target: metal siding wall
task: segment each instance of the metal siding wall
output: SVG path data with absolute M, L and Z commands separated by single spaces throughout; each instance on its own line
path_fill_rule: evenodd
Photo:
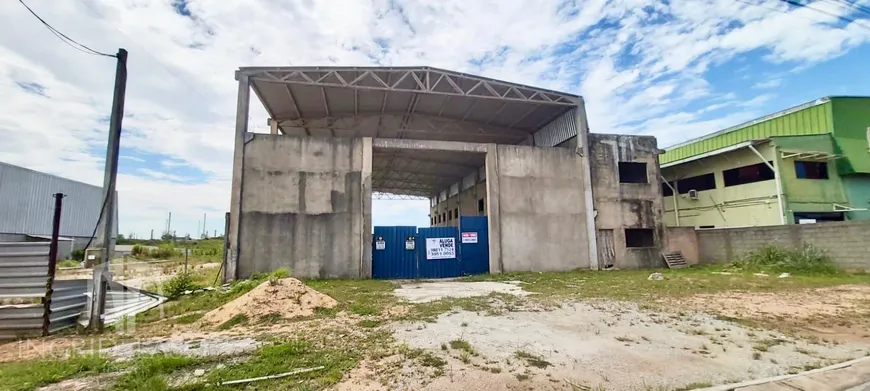
M 415 237 L 417 231 L 417 227 L 411 226 L 381 227 L 375 226 L 372 245 L 372 277 L 378 279 L 412 279 L 416 277 L 417 270 L 416 251 L 405 250 L 405 239 L 409 237 Z M 376 250 L 375 243 L 380 235 L 385 241 L 385 250 Z
M 576 122 L 576 109 L 572 109 L 558 117 L 534 133 L 534 138 L 535 146 L 553 147 L 577 135 L 578 129 Z
M 54 200 L 52 194 L 59 192 L 66 194 L 64 199 L 60 235 L 64 236 L 91 237 L 97 222 L 102 204 L 102 188 L 3 163 L 0 163 L 0 232 L 36 235 L 51 235 Z M 117 235 L 117 193 L 115 199 L 115 229 Z
M 461 275 L 461 267 L 459 259 L 461 256 L 461 248 L 460 244 L 459 231 L 457 227 L 435 227 L 431 228 L 419 228 L 417 238 L 417 252 L 419 275 L 420 278 L 440 278 L 457 277 Z M 426 238 L 447 238 L 453 236 L 456 246 L 457 258 L 428 260 L 426 257 Z
M 488 222 L 486 216 L 460 216 L 460 229 L 461 233 L 470 232 L 476 232 L 478 235 L 478 243 L 461 243 L 461 234 L 460 237 L 461 275 L 467 275 L 484 274 L 489 272 Z
M 757 123 L 690 144 L 671 149 L 660 156 L 660 164 L 668 163 L 733 145 L 742 142 L 776 136 L 803 135 L 830 133 L 833 129 L 830 111 L 831 101 L 762 122 Z
M 48 278 L 48 262 L 49 244 L 38 242 L 8 242 L 0 244 L 0 298 L 7 299 L 41 299 L 45 297 Z M 0 339 L 13 339 L 25 336 L 41 335 L 45 310 L 42 304 L 32 304 L 19 306 L 5 306 L 0 309 Z

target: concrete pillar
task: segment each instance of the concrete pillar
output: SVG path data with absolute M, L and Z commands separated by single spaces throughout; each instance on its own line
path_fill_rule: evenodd
M 224 250 L 229 252 L 224 270 L 223 281 L 227 282 L 237 278 L 239 251 L 240 215 L 242 191 L 245 136 L 248 130 L 248 122 L 250 98 L 250 82 L 248 76 L 237 72 L 236 77 L 239 83 L 238 87 L 234 150 L 233 161 L 233 173 L 231 189 L 230 222 L 228 235 L 229 241 L 229 249 Z
M 577 106 L 575 119 L 578 130 L 576 152 L 581 156 L 582 168 L 583 172 L 582 179 L 584 191 L 585 204 L 587 211 L 586 215 L 587 233 L 589 249 L 589 265 L 591 270 L 598 270 L 597 233 L 595 223 L 595 217 L 596 215 L 591 180 L 590 154 L 589 141 L 589 128 L 585 110 L 585 103 L 582 98 L 578 97 L 573 99 Z
M 503 273 L 503 267 L 500 223 L 499 200 L 499 188 L 498 149 L 496 144 L 488 144 L 485 161 L 486 183 L 486 205 L 489 236 L 489 253 L 490 273 Z

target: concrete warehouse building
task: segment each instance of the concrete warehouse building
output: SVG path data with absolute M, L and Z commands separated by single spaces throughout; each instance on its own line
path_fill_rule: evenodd
M 669 148 L 660 158 L 662 175 L 666 182 L 662 184 L 665 209 L 665 221 L 668 226 L 693 226 L 703 228 L 737 227 L 870 219 L 870 129 L 870 97 L 825 97 L 699 138 Z
M 230 280 L 286 266 L 297 276 L 385 278 L 445 277 L 484 272 L 534 271 L 659 266 L 664 237 L 657 145 L 654 137 L 589 134 L 583 100 L 580 96 L 428 67 L 244 67 L 236 72 L 239 88 L 227 259 L 224 278 Z M 431 227 L 372 227 L 372 195 L 384 193 L 430 198 Z M 269 113 L 270 134 L 255 134 L 247 131 L 251 89 Z
M 59 259 L 67 258 L 73 249 L 83 249 L 92 236 L 100 214 L 103 196 L 101 187 L 79 182 L 5 163 L 0 163 L 0 242 L 49 241 L 51 237 L 54 209 L 54 194 L 59 192 L 64 194 L 60 233 L 62 238 L 59 250 Z M 116 200 L 115 225 L 117 234 L 117 202 Z

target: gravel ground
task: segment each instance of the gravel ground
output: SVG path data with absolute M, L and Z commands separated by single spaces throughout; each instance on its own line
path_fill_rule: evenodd
M 410 346 L 428 349 L 439 354 L 456 357 L 454 350 L 445 350 L 441 345 L 455 339 L 466 340 L 478 354 L 471 365 L 505 368 L 505 374 L 477 370 L 472 378 L 481 380 L 481 384 L 504 381 L 506 373 L 515 372 L 524 380 L 520 384 L 539 389 L 569 389 L 564 379 L 575 383 L 621 390 L 645 390 L 656 387 L 675 388 L 695 383 L 717 384 L 784 374 L 789 371 L 821 366 L 866 355 L 870 350 L 868 344 L 817 344 L 791 338 L 772 332 L 750 329 L 703 314 L 644 313 L 635 304 L 604 302 L 593 304 L 569 304 L 550 312 L 514 312 L 499 316 L 490 316 L 469 312 L 459 312 L 443 315 L 434 323 L 414 323 L 395 326 L 396 337 Z M 539 356 L 553 365 L 542 369 L 516 367 L 524 362 L 515 357 L 517 350 Z M 436 381 L 426 389 L 452 389 Z
M 432 282 L 409 284 L 404 284 L 398 289 L 394 290 L 395 295 L 406 300 L 411 303 L 423 303 L 438 300 L 446 297 L 461 298 L 481 296 L 486 296 L 492 293 L 501 293 L 510 294 L 518 296 L 526 296 L 533 293 L 525 291 L 519 286 L 519 282 L 515 282 L 509 281 L 504 283 L 498 282 L 466 282 L 446 281 L 444 282 Z
M 189 339 L 175 338 L 143 341 L 119 345 L 104 349 L 100 352 L 119 359 L 128 359 L 138 354 L 172 353 L 204 357 L 204 356 L 235 355 L 251 351 L 259 347 L 263 343 L 252 338 L 239 338 L 219 336 L 206 338 Z

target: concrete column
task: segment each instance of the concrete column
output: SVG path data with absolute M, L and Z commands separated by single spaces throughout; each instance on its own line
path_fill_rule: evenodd
M 594 270 L 598 270 L 597 234 L 595 223 L 595 218 L 596 214 L 591 182 L 590 150 L 589 145 L 589 128 L 585 110 L 585 102 L 579 97 L 574 99 L 576 103 L 576 117 L 575 119 L 578 130 L 576 152 L 582 157 L 581 162 L 583 167 L 582 184 L 584 190 L 584 194 L 586 209 L 586 214 L 587 234 L 589 250 L 589 261 L 590 269 Z
M 487 152 L 485 160 L 486 168 L 486 190 L 487 200 L 486 205 L 489 236 L 489 268 L 490 273 L 502 273 L 504 269 L 501 251 L 502 247 L 501 240 L 499 201 L 498 149 L 496 144 L 489 144 L 487 147 Z
M 235 133 L 235 140 L 233 160 L 233 172 L 231 192 L 230 220 L 228 236 L 229 240 L 229 251 L 223 277 L 224 282 L 236 279 L 238 270 L 240 225 L 244 155 L 245 135 L 248 129 L 248 122 L 250 98 L 250 82 L 248 76 L 237 72 L 235 77 L 238 81 L 237 109 Z
M 371 278 L 372 276 L 372 217 L 372 163 L 373 161 L 372 138 L 362 138 L 362 178 L 361 182 L 362 190 L 362 221 L 361 246 L 362 252 L 361 257 L 360 278 Z

